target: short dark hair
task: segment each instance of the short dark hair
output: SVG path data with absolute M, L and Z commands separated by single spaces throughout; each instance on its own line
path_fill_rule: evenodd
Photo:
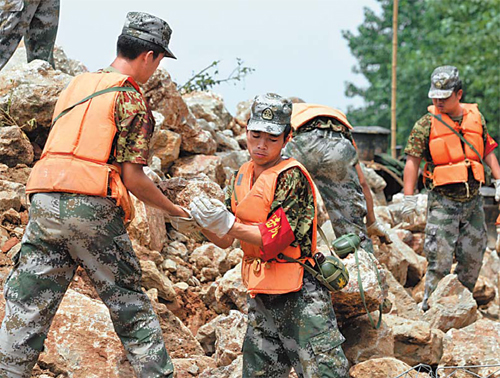
M 463 102 L 465 98 L 465 91 L 463 89 L 463 84 L 461 79 L 458 79 L 458 80 L 453 90 L 453 93 L 457 94 L 459 90 L 463 90 L 462 95 L 460 102 L 461 100 Z
M 166 53 L 166 50 L 160 46 L 151 42 L 147 41 L 131 36 L 122 34 L 118 37 L 117 46 L 117 54 L 122 57 L 128 59 L 132 60 L 136 59 L 139 55 L 145 52 L 153 51 L 153 58 L 156 60 L 160 53 Z
M 291 124 L 287 124 L 285 128 L 283 133 L 284 137 L 284 141 L 286 141 L 287 137 L 288 137 L 292 130 Z

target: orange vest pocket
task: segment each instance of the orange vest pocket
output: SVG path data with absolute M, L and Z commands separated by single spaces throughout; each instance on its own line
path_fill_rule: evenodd
M 303 284 L 303 279 L 304 269 L 299 263 L 286 263 L 273 261 L 269 262 L 265 262 L 258 259 L 245 259 L 242 264 L 242 277 L 243 281 L 247 287 L 248 293 L 253 297 L 257 294 L 265 293 L 266 294 L 284 294 L 297 291 L 301 289 Z
M 459 163 L 457 164 L 453 164 L 437 166 L 434 168 L 433 175 L 434 185 L 437 186 L 454 183 L 463 183 L 467 182 L 468 175 L 467 172 L 467 166 L 463 163 Z

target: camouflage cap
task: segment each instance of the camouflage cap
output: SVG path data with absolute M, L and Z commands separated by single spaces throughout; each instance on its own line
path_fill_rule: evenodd
M 247 130 L 252 131 L 260 131 L 275 135 L 283 134 L 285 127 L 291 123 L 292 103 L 289 99 L 285 98 L 273 93 L 266 93 L 268 94 L 256 96 L 252 105 L 250 118 L 247 125 Z
M 172 31 L 167 22 L 155 16 L 142 12 L 128 12 L 122 31 L 122 35 L 127 35 L 135 37 L 139 39 L 153 43 L 161 47 L 166 51 L 165 56 L 176 59 L 174 55 L 170 50 L 168 46 L 171 37 Z
M 459 80 L 459 72 L 457 68 L 453 66 L 442 66 L 436 68 L 431 75 L 431 86 L 428 94 L 428 98 L 443 99 L 450 97 L 453 91 Z

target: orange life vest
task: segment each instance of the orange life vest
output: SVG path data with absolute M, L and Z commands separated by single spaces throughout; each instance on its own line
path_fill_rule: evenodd
M 429 148 L 432 159 L 435 166 L 433 173 L 426 172 L 426 177 L 432 178 L 434 185 L 437 186 L 455 183 L 466 183 L 468 179 L 468 167 L 471 167 L 475 179 L 481 183 L 485 183 L 484 168 L 478 155 L 466 144 L 462 145 L 460 138 L 436 118 L 432 117 L 429 141 Z M 429 112 L 436 115 L 440 114 L 444 122 L 454 127 L 457 132 L 461 133 L 468 142 L 471 143 L 483 158 L 484 154 L 484 149 L 483 130 L 480 113 L 476 104 L 461 104 L 463 111 L 463 119 L 460 126 L 450 118 L 447 114 L 441 113 L 433 106 L 428 107 Z
M 333 118 L 339 121 L 349 129 L 353 129 L 352 125 L 348 121 L 344 113 L 336 109 L 327 106 L 315 104 L 301 103 L 294 103 L 292 110 L 291 125 L 294 130 L 298 129 L 314 118 L 322 116 Z
M 63 192 L 76 193 L 104 197 L 108 195 L 108 186 L 111 191 L 111 197 L 116 199 L 117 205 L 122 207 L 125 213 L 125 221 L 129 222 L 133 218 L 134 210 L 129 194 L 120 177 L 121 169 L 119 164 L 108 165 L 114 137 L 117 131 L 115 120 L 115 103 L 119 92 L 114 91 L 97 96 L 77 106 L 56 121 L 50 133 L 40 160 L 35 164 L 29 177 L 25 193 L 50 192 Z M 64 110 L 90 95 L 96 92 L 107 88 L 124 86 L 126 82 L 130 83 L 140 92 L 139 88 L 133 79 L 129 76 L 117 73 L 84 73 L 74 78 L 60 96 L 55 107 L 54 118 Z
M 285 160 L 261 173 L 253 185 L 254 169 L 254 163 L 250 161 L 242 165 L 236 177 L 233 194 L 231 200 L 232 210 L 236 217 L 237 221 L 246 224 L 254 225 L 266 222 L 274 199 L 278 176 L 282 172 L 293 167 L 298 167 L 306 177 L 313 193 L 315 210 L 313 222 L 311 251 L 315 253 L 316 247 L 317 217 L 316 196 L 312 179 L 306 169 L 295 159 L 290 158 Z M 283 260 L 278 259 L 266 262 L 260 260 L 260 246 L 241 241 L 241 246 L 244 252 L 244 258 L 242 264 L 242 279 L 250 295 L 254 296 L 259 293 L 268 294 L 283 294 L 300 290 L 302 286 L 304 269 L 299 263 L 288 263 Z M 289 246 L 281 253 L 295 259 L 301 259 L 301 246 Z M 313 258 L 304 259 L 313 262 Z

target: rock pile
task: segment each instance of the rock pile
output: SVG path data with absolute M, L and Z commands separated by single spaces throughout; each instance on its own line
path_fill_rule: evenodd
M 427 260 L 422 256 L 425 211 L 411 227 L 401 223 L 401 196 L 397 194 L 389 205 L 382 195 L 384 181 L 373 171 L 366 167 L 366 175 L 377 203 L 376 216 L 389 227 L 394 244 L 385 245 L 375 238 L 375 256 L 359 251 L 362 283 L 370 311 L 376 311 L 383 303 L 385 315 L 380 329 L 374 329 L 368 321 L 359 293 L 356 264 L 352 255 L 344 260 L 352 279 L 343 291 L 331 295 L 341 329 L 347 340 L 343 347 L 351 365 L 351 378 L 386 377 L 395 376 L 419 363 L 437 366 L 498 363 L 500 332 L 498 297 L 500 260 L 496 252 L 487 250 L 481 276 L 472 294 L 460 284 L 454 275 L 446 276 L 430 299 L 431 309 L 424 314 L 420 309 Z M 242 363 L 241 348 L 246 328 L 247 313 L 246 293 L 240 275 L 242 252 L 237 243 L 225 250 L 203 240 L 197 235 L 183 236 L 172 228 L 163 213 L 134 199 L 137 216 L 128 229 L 143 270 L 142 284 L 152 301 L 160 320 L 167 347 L 177 369 L 177 378 L 240 378 Z M 203 194 L 223 200 L 223 188 L 234 171 L 246 160 L 244 125 L 248 117 L 249 101 L 239 103 L 237 117 L 231 115 L 218 95 L 208 92 L 196 92 L 181 96 L 167 72 L 160 68 L 143 89 L 157 119 L 148 174 L 171 200 L 186 207 L 192 197 Z M 27 223 L 29 206 L 25 198 L 24 190 L 31 167 L 39 157 L 47 136 L 56 99 L 73 75 L 86 70 L 81 63 L 69 60 L 61 49 L 56 54 L 57 70 L 42 61 L 23 62 L 24 51 L 18 51 L 9 66 L 0 72 L 0 245 L 0 288 L 13 266 L 12 257 L 20 250 L 20 241 Z M 112 326 L 108 312 L 92 287 L 84 271 L 78 271 L 52 325 L 45 347 L 34 373 L 33 377 L 114 377 L 133 376 L 133 372 Z M 420 195 L 418 207 L 425 210 L 426 196 Z M 0 319 L 4 316 L 4 299 L 0 293 Z M 381 274 L 382 286 L 377 280 L 377 269 Z

